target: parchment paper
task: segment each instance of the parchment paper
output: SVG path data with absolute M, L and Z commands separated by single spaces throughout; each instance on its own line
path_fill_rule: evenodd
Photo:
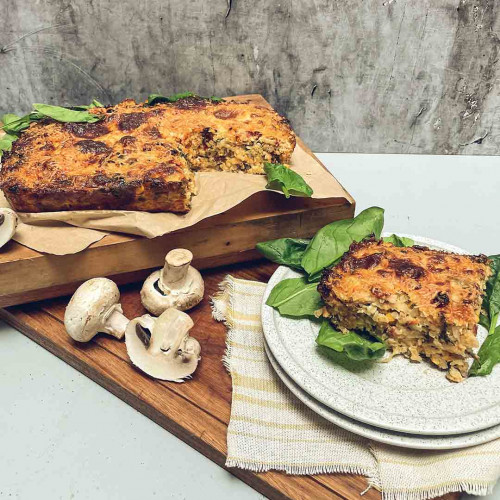
M 266 176 L 240 173 L 210 172 L 199 172 L 196 179 L 198 194 L 193 198 L 191 211 L 183 216 L 170 213 L 155 213 L 113 210 L 97 210 L 33 213 L 18 213 L 21 222 L 14 237 L 16 241 L 35 250 L 52 254 L 61 255 L 79 252 L 111 232 L 127 233 L 152 238 L 183 228 L 188 227 L 206 218 L 226 211 L 258 192 L 265 190 Z M 314 191 L 313 198 L 344 198 L 349 201 L 354 201 L 333 176 L 332 176 L 298 144 L 292 156 L 291 167 L 301 175 Z M 1 193 L 0 206 L 10 206 Z

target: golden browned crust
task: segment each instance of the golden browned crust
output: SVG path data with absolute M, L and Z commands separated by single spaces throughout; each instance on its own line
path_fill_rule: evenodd
M 13 145 L 12 151 L 4 155 L 0 176 L 0 187 L 15 210 L 23 212 L 31 212 L 88 209 L 117 209 L 187 212 L 195 190 L 193 170 L 216 170 L 262 174 L 264 162 L 289 163 L 295 144 L 295 137 L 286 120 L 271 109 L 248 103 L 216 102 L 194 97 L 189 97 L 172 103 L 147 106 L 128 99 L 115 106 L 88 110 L 102 117 L 97 123 L 60 123 L 50 120 L 33 123 Z
M 458 382 L 465 375 L 468 367 L 465 361 L 471 354 L 471 349 L 477 346 L 476 334 L 484 287 L 491 272 L 486 256 L 459 255 L 417 246 L 402 248 L 380 241 L 369 240 L 361 243 L 355 243 L 336 266 L 325 271 L 318 288 L 326 304 L 326 309 L 333 323 L 341 329 L 352 330 L 366 330 L 383 338 L 395 354 L 403 353 L 416 362 L 426 357 L 442 369 L 450 369 L 449 378 Z

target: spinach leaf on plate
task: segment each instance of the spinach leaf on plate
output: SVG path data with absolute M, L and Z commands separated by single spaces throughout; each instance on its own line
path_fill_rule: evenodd
M 306 248 L 310 241 L 309 239 L 287 238 L 282 238 L 280 239 L 272 240 L 265 242 L 258 243 L 255 248 L 268 259 L 274 262 L 294 268 L 298 269 L 302 269 L 301 264 L 301 259 Z
M 484 316 L 482 324 L 488 329 L 490 334 L 494 332 L 499 318 L 500 310 L 500 255 L 492 255 L 494 256 L 489 256 L 492 273 L 486 284 L 485 293 L 483 300 L 482 307 Z M 486 323 L 486 327 L 483 323 Z
M 306 197 L 311 197 L 313 193 L 312 189 L 298 173 L 287 167 L 281 164 L 275 164 L 265 162 L 264 169 L 267 176 L 268 184 L 266 185 L 266 189 L 276 190 L 284 193 L 287 199 L 291 196 Z
M 373 234 L 376 238 L 380 238 L 384 222 L 384 209 L 377 207 L 372 207 L 363 211 L 352 219 L 336 221 L 329 224 L 318 231 L 311 241 L 303 255 L 301 263 L 303 268 L 310 276 L 315 277 L 326 267 L 330 266 L 338 260 L 346 252 L 354 241 L 358 242 Z
M 273 307 L 278 310 L 281 315 L 293 317 L 315 317 L 314 313 L 323 306 L 323 301 L 317 289 L 317 283 L 309 283 L 305 277 L 297 278 L 286 279 L 278 283 L 271 292 L 265 304 Z
M 482 345 L 477 354 L 478 354 L 479 359 L 474 361 L 469 371 L 469 376 L 482 376 L 489 375 L 492 371 L 495 365 L 500 362 L 500 325 L 495 328 L 494 332 L 489 334 Z
M 490 323 L 489 319 L 486 315 L 481 312 L 479 318 L 479 325 L 483 326 L 488 332 L 490 328 Z
M 415 243 L 411 238 L 403 237 L 401 237 L 395 234 L 392 234 L 391 236 L 383 238 L 384 242 L 392 243 L 394 246 L 399 247 L 409 247 L 414 245 Z
M 350 332 L 345 334 L 336 330 L 328 320 L 323 320 L 316 342 L 318 345 L 326 347 L 345 354 L 349 358 L 356 361 L 370 360 L 374 360 L 382 358 L 386 351 L 386 347 L 385 343 L 367 334 L 362 334 L 355 332 Z
M 488 336 L 485 340 L 477 353 L 478 357 L 473 363 L 469 371 L 469 375 L 474 376 L 482 376 L 489 375 L 492 371 L 494 366 L 500 362 L 500 325 L 497 326 L 500 312 L 500 255 L 489 256 L 492 273 L 486 284 L 485 294 L 483 300 L 479 323 L 488 330 Z

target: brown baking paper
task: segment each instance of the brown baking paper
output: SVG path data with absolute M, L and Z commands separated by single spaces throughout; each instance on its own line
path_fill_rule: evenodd
M 18 213 L 21 221 L 14 239 L 20 243 L 35 250 L 47 253 L 61 255 L 79 252 L 111 232 L 127 233 L 152 238 L 183 228 L 188 227 L 204 219 L 226 211 L 258 192 L 264 190 L 267 183 L 266 176 L 240 173 L 210 172 L 199 172 L 196 177 L 198 194 L 193 198 L 191 211 L 184 215 L 169 213 L 155 213 L 113 210 L 94 210 L 36 213 Z M 313 198 L 344 198 L 349 201 L 354 201 L 333 176 L 326 172 L 322 166 L 298 144 L 292 156 L 291 167 L 304 178 L 314 191 Z M 3 196 L 0 200 L 0 206 L 9 206 L 6 200 Z

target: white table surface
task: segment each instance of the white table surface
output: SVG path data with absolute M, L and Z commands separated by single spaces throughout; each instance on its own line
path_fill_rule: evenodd
M 259 494 L 108 392 L 9 326 L 0 323 L 0 498 L 38 499 L 144 500 L 158 498 L 196 499 L 261 498 Z M 357 212 L 375 204 L 386 209 L 386 230 L 419 234 L 461 246 L 473 252 L 491 254 L 500 252 L 500 157 L 482 157 L 331 154 L 319 154 L 322 160 L 357 201 Z M 499 486 L 489 498 L 500 498 Z

